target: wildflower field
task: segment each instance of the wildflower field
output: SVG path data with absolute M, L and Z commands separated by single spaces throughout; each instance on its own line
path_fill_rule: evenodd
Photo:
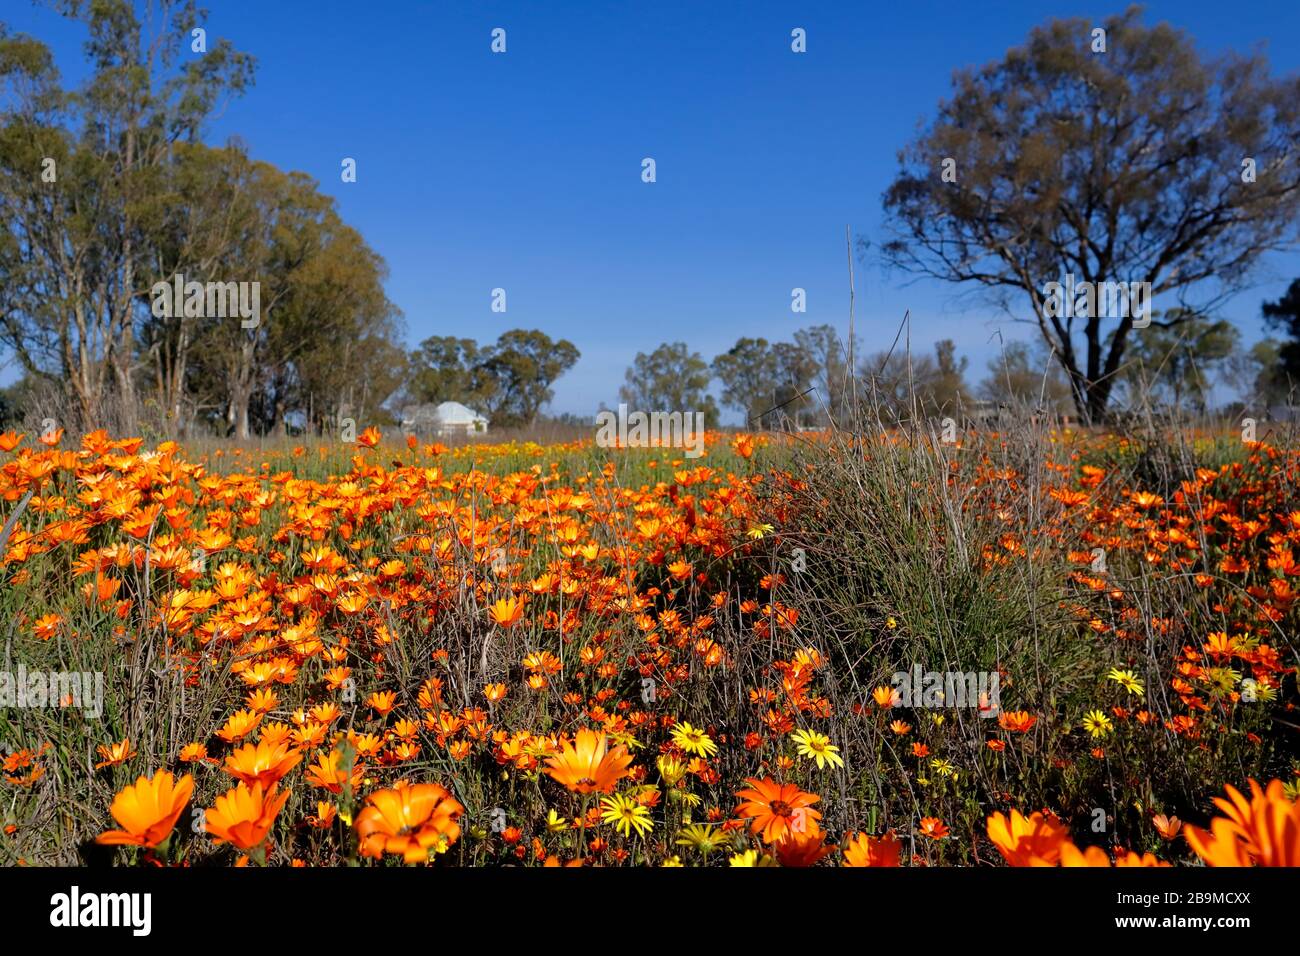
M 1 689 L 0 863 L 8 865 L 365 866 L 1107 866 L 1300 865 L 1295 649 L 1300 538 L 1300 456 L 1283 445 L 1204 433 L 1158 439 L 1033 427 L 946 444 L 923 432 L 789 437 L 710 433 L 704 456 L 688 460 L 676 450 L 517 443 L 449 448 L 365 431 L 354 445 L 189 448 L 133 438 L 0 435 L 0 610 L 6 683 Z M 903 698 L 895 675 L 916 671 L 988 675 L 964 702 L 952 682 Z M 49 674 L 101 675 L 102 706 L 71 697 Z

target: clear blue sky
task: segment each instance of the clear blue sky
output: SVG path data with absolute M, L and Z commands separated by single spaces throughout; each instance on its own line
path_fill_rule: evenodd
M 258 158 L 313 175 L 389 265 L 388 294 L 404 313 L 409 345 L 436 333 L 491 340 L 510 327 L 538 328 L 576 343 L 583 359 L 557 386 L 552 411 L 590 415 L 601 400 L 614 405 L 625 368 L 636 353 L 679 338 L 710 358 L 745 335 L 784 339 L 801 326 L 848 321 L 844 225 L 869 238 L 880 236 L 880 197 L 896 169 L 896 152 L 948 92 L 953 69 L 998 59 L 1036 24 L 1054 16 L 1105 17 L 1124 4 L 1041 2 L 925 2 L 881 3 L 669 2 L 601 4 L 307 0 L 210 0 L 209 38 L 225 37 L 258 59 L 256 85 L 211 125 L 210 142 L 238 133 Z M 856 263 L 860 349 L 886 348 L 905 309 L 912 310 L 914 344 L 952 337 L 980 378 L 997 328 L 1008 338 L 1029 338 L 1033 331 L 960 297 L 952 287 L 913 282 L 860 261 Z M 1264 47 L 1277 74 L 1300 70 L 1300 5 L 1293 0 L 1180 0 L 1147 4 L 1147 18 L 1186 27 L 1206 53 Z M 48 10 L 6 0 L 1 19 L 52 44 L 66 77 L 80 76 L 80 35 Z M 1300 271 L 1300 256 L 1275 259 L 1257 287 L 1230 304 L 1225 313 L 1251 342 L 1260 336 L 1259 302 L 1276 297 Z M 807 288 L 808 313 L 790 312 L 790 289 Z M 507 29 L 507 54 L 490 53 L 490 30 Z M 358 183 L 340 182 L 341 158 L 357 159 Z M 790 30 L 807 29 L 808 53 L 791 53 Z M 490 312 L 490 291 L 507 289 L 508 313 Z M 658 183 L 641 182 L 641 159 L 656 159 Z

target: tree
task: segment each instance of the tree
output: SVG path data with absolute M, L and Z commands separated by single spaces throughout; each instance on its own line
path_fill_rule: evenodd
M 1138 339 L 1132 359 L 1125 365 L 1125 377 L 1131 388 L 1166 399 L 1177 410 L 1187 400 L 1198 410 L 1204 410 L 1213 374 L 1222 368 L 1235 351 L 1240 333 L 1225 320 L 1212 322 L 1201 317 L 1190 317 L 1180 322 L 1161 326 L 1154 325 Z
M 264 351 L 257 357 L 264 384 L 257 393 L 263 398 L 254 414 L 262 429 L 283 431 L 288 410 L 310 408 L 316 426 L 334 425 L 341 417 L 351 417 L 358 423 L 380 420 L 380 406 L 398 389 L 405 375 L 406 352 L 400 345 L 401 329 L 397 311 L 382 289 L 387 266 L 358 233 L 339 220 L 330 199 L 302 224 L 298 262 L 287 277 L 285 293 L 269 317 Z M 315 184 L 304 178 L 297 183 L 315 199 Z
M 238 142 L 220 150 L 196 143 L 176 143 L 170 164 L 164 171 L 156 202 L 152 203 L 147 225 L 152 247 L 142 256 L 141 275 L 167 282 L 176 274 L 202 282 L 233 277 L 247 226 L 256 213 L 254 191 L 248 186 L 256 168 Z M 138 296 L 145 316 L 138 324 L 138 347 L 145 369 L 152 372 L 154 397 L 166 420 L 177 433 L 185 434 L 192 419 L 228 398 L 223 388 L 198 396 L 193 387 L 203 380 L 202 368 L 212 356 L 214 323 L 202 316 L 188 315 L 183 309 L 172 315 L 153 315 L 151 294 L 144 287 Z
M 0 341 L 11 349 L 28 375 L 63 383 L 84 423 L 102 418 L 107 396 L 115 395 L 129 422 L 135 406 L 136 326 L 143 263 L 148 259 L 148 225 L 155 212 L 161 174 L 176 143 L 194 138 L 223 95 L 241 93 L 252 80 L 252 60 L 220 40 L 201 58 L 180 65 L 181 41 L 200 18 L 194 0 L 159 0 L 138 17 L 133 0 L 56 0 L 55 9 L 87 27 L 88 80 L 76 94 L 62 90 L 48 47 L 27 36 L 10 37 L 0 25 L 0 91 L 13 106 L 0 113 L 0 322 Z
M 816 389 L 815 395 L 808 396 L 812 406 L 804 411 L 805 416 L 810 422 L 823 424 L 842 423 L 847 420 L 849 373 L 846 351 L 832 325 L 821 325 L 797 331 L 794 335 L 795 344 L 806 354 L 815 370 L 808 384 Z
M 719 414 L 715 399 L 706 392 L 712 377 L 708 366 L 698 352 L 690 352 L 684 342 L 663 343 L 649 354 L 638 352 L 631 367 L 626 370 L 625 381 L 619 392 L 620 399 L 635 410 L 692 413 L 703 413 L 706 428 L 717 427 Z
M 490 413 L 494 424 L 524 426 L 532 424 L 542 406 L 553 398 L 553 382 L 576 363 L 580 356 L 578 349 L 568 340 L 553 341 L 541 331 L 516 329 L 504 332 L 487 352 L 481 363 L 482 371 L 492 383 Z
M 955 343 L 948 338 L 935 343 L 935 353 L 936 367 L 934 380 L 929 384 L 929 398 L 939 412 L 948 413 L 955 411 L 966 397 L 967 388 L 964 376 L 969 363 L 966 357 L 957 357 L 955 351 Z
M 1065 411 L 1071 400 L 1070 388 L 1058 366 L 1039 344 L 1037 349 L 1022 340 L 1006 343 L 1000 354 L 987 362 L 988 376 L 982 381 L 978 390 L 981 397 L 1000 405 L 1023 404 L 1035 408 L 1041 406 L 1059 412 Z
M 869 402 L 878 404 L 899 420 L 911 419 L 913 410 L 922 418 L 953 414 L 967 393 L 963 375 L 969 360 L 956 358 L 954 342 L 946 339 L 935 343 L 933 357 L 928 355 L 912 356 L 900 350 L 867 356 L 862 362 L 859 373 L 864 389 L 863 397 Z
M 236 143 L 219 150 L 196 144 L 178 148 L 164 183 L 164 213 L 152 230 L 151 262 L 140 272 L 152 283 L 183 275 L 186 281 L 257 283 L 260 311 L 250 328 L 240 316 L 169 311 L 156 315 L 150 292 L 140 294 L 145 318 L 138 324 L 142 353 L 155 372 L 156 396 L 169 421 L 183 433 L 191 418 L 202 419 L 241 438 L 255 432 L 284 431 L 291 415 L 317 427 L 332 427 L 345 411 L 356 420 L 374 420 L 378 407 L 399 384 L 406 358 L 398 345 L 397 311 L 383 292 L 384 262 L 337 214 L 332 199 L 321 194 L 312 178 L 251 160 Z
M 1266 338 L 1256 342 L 1248 351 L 1237 350 L 1226 362 L 1229 379 L 1236 384 L 1236 391 L 1241 401 L 1248 405 L 1261 406 L 1267 408 L 1280 405 L 1296 404 L 1295 380 L 1288 377 L 1281 359 L 1282 343 L 1272 338 Z
M 982 290 L 1010 310 L 1013 300 L 1027 304 L 1044 340 L 1054 347 L 1081 415 L 1090 420 L 1104 418 L 1133 327 L 1133 316 L 1054 316 L 1044 285 L 1072 275 L 1077 283 L 1138 282 L 1178 303 L 1173 322 L 1207 314 L 1224 298 L 1242 289 L 1264 252 L 1284 247 L 1294 234 L 1300 206 L 1300 79 L 1272 80 L 1263 57 L 1202 60 L 1189 36 L 1165 24 L 1145 28 L 1136 7 L 1105 21 L 1105 52 L 1094 52 L 1093 21 L 1058 19 L 1033 30 L 1026 44 L 983 69 L 956 72 L 952 97 L 940 104 L 937 118 L 900 153 L 900 173 L 883 198 L 893 238 L 883 247 L 887 261 L 905 270 Z
M 817 411 L 816 402 L 812 392 L 818 372 L 816 360 L 810 351 L 798 343 L 778 342 L 772 346 L 772 362 L 775 386 L 769 413 L 763 421 L 764 427 L 781 427 L 787 423 L 800 424 Z
M 738 410 L 744 415 L 745 423 L 754 423 L 775 404 L 774 398 L 778 384 L 776 362 L 769 343 L 765 338 L 741 337 L 728 352 L 715 357 L 712 363 L 713 374 L 722 382 L 721 400 L 725 406 Z
M 415 370 L 408 387 L 411 397 L 419 402 L 436 404 L 446 401 L 457 401 L 471 406 L 482 405 L 488 408 L 489 391 L 495 381 L 487 377 L 480 364 L 481 356 L 478 344 L 472 339 L 449 336 L 433 336 L 423 341 L 411 356 L 411 364 Z
M 1300 381 L 1300 279 L 1295 279 L 1289 286 L 1285 294 L 1275 302 L 1265 302 L 1262 307 L 1263 316 L 1269 325 L 1284 332 L 1288 336 L 1287 340 L 1279 345 L 1277 355 L 1280 366 L 1279 371 L 1281 376 L 1292 381 Z

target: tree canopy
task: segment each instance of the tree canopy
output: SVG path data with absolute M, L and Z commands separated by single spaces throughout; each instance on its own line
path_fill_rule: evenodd
M 955 73 L 952 96 L 941 103 L 933 120 L 900 153 L 900 172 L 883 199 L 892 236 L 884 247 L 886 261 L 908 271 L 977 289 L 1037 326 L 1068 376 L 1076 406 L 1091 421 L 1105 416 L 1131 336 L 1142 333 L 1131 315 L 1054 315 L 1046 303 L 1045 284 L 1068 275 L 1083 283 L 1147 282 L 1171 325 L 1209 314 L 1218 303 L 1245 286 L 1264 253 L 1294 242 L 1300 209 L 1300 78 L 1273 79 L 1263 56 L 1203 58 L 1188 35 L 1166 24 L 1145 26 L 1136 7 L 1101 24 L 1082 19 L 1054 20 L 1033 30 L 1025 43 L 994 64 Z

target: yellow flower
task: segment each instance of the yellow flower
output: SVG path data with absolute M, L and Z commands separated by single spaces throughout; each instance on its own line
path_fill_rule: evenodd
M 656 762 L 657 767 L 662 778 L 670 787 L 676 785 L 686 773 L 686 765 L 680 760 L 670 755 L 661 755 Z
M 711 823 L 687 825 L 680 833 L 675 845 L 692 847 L 707 857 L 709 853 L 728 842 L 727 835 L 718 831 Z
M 684 867 L 678 855 L 674 855 L 666 859 L 660 866 L 669 868 L 676 867 Z
M 551 809 L 548 813 L 546 824 L 547 830 L 552 833 L 561 832 L 569 828 L 569 823 L 567 819 L 559 815 L 555 809 Z
M 1142 697 L 1145 692 L 1143 682 L 1130 670 L 1125 670 L 1117 668 L 1112 668 L 1107 675 L 1107 678 L 1118 683 L 1128 691 Z
M 931 766 L 940 776 L 952 778 L 957 777 L 957 771 L 949 760 L 934 757 L 931 761 Z
M 717 746 L 712 740 L 702 729 L 693 727 L 689 722 L 682 722 L 673 727 L 671 733 L 674 742 L 686 752 L 708 758 L 714 755 L 717 751 Z
M 774 529 L 773 525 L 764 523 L 753 526 L 748 529 L 747 536 L 754 540 L 759 540 L 763 538 L 765 534 L 772 532 Z
M 829 763 L 832 767 L 844 767 L 844 762 L 838 752 L 838 747 L 830 743 L 830 739 L 825 735 L 809 729 L 802 729 L 792 733 L 791 738 L 796 743 L 799 754 L 807 759 L 815 760 L 819 769 L 823 769 L 825 764 Z
M 1085 715 L 1082 726 L 1095 738 L 1101 738 L 1112 730 L 1112 721 L 1100 709 L 1095 709 Z
M 649 809 L 632 799 L 620 794 L 602 798 L 602 818 L 605 822 L 613 824 L 619 833 L 629 837 L 634 829 L 638 836 L 643 836 L 653 828 Z
M 733 855 L 728 862 L 731 867 L 771 867 L 776 865 L 775 861 L 768 854 L 759 855 L 758 851 L 752 849 Z

